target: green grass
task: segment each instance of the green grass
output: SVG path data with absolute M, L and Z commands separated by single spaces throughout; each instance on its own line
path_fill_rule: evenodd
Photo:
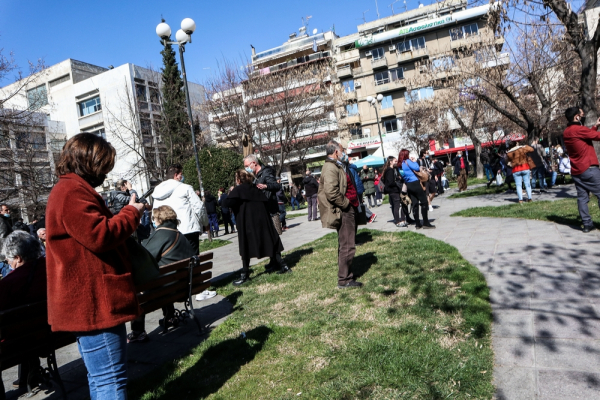
M 203 252 L 211 250 L 227 245 L 231 243 L 231 242 L 232 241 L 213 238 L 211 243 L 208 239 L 202 240 L 200 242 L 200 252 Z
M 460 198 L 476 196 L 492 194 L 498 194 L 506 192 L 508 188 L 506 185 L 501 186 L 497 186 L 494 184 L 488 188 L 484 186 L 473 188 L 467 187 L 467 190 L 463 192 L 458 192 L 453 194 L 448 197 L 450 198 Z
M 454 213 L 452 216 L 469 217 L 482 217 L 513 218 L 530 219 L 555 222 L 560 224 L 569 225 L 581 225 L 582 223 L 578 210 L 576 199 L 565 199 L 553 201 L 534 201 L 530 203 L 504 205 L 502 206 L 492 206 L 471 208 Z M 595 225 L 600 228 L 600 213 L 597 200 L 595 196 L 590 196 L 589 209 Z
M 485 178 L 468 177 L 467 182 L 467 187 L 477 184 L 486 183 L 489 181 Z M 457 181 L 455 180 L 453 181 L 449 181 L 449 188 L 453 188 L 457 187 Z
M 286 216 L 286 220 L 293 219 L 299 217 L 307 216 L 309 214 L 307 213 L 299 213 L 297 214 L 287 214 Z
M 288 253 L 285 260 L 295 271 L 287 275 L 263 274 L 264 264 L 253 267 L 252 280 L 240 288 L 233 287 L 229 281 L 218 281 L 215 289 L 234 305 L 234 312 L 186 357 L 174 361 L 130 385 L 130 399 L 296 399 L 491 399 L 494 392 L 492 381 L 493 355 L 490 332 L 492 318 L 488 288 L 482 274 L 465 260 L 454 247 L 412 232 L 388 233 L 361 229 L 353 270 L 364 284 L 363 289 L 337 290 L 337 235 L 332 233 Z

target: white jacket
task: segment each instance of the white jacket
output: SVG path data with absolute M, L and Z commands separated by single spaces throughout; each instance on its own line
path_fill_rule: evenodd
M 179 231 L 185 234 L 197 232 L 201 232 L 203 226 L 208 226 L 209 223 L 207 213 L 204 205 L 191 186 L 172 179 L 170 179 L 158 185 L 154 190 L 153 195 L 154 203 L 153 208 L 157 208 L 163 205 L 167 205 L 173 208 L 177 216 L 181 223 L 178 227 Z
M 562 157 L 559 164 L 559 172 L 565 174 L 570 174 L 571 170 L 570 159 L 567 157 Z

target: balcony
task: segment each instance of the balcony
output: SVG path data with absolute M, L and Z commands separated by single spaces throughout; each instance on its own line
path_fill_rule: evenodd
M 384 55 L 384 57 L 377 59 L 372 59 L 371 61 L 371 65 L 373 69 L 385 67 L 387 67 L 387 59 Z
M 396 116 L 395 106 L 393 106 L 391 107 L 379 110 L 379 115 L 380 119 L 383 118 L 392 116 Z
M 343 95 L 344 100 L 348 101 L 351 100 L 356 100 L 357 98 L 357 93 L 355 89 L 354 91 L 350 92 L 344 92 Z
M 346 63 L 350 63 L 359 59 L 360 55 L 358 49 L 351 49 L 353 50 L 346 51 L 341 53 L 336 56 L 336 63 L 339 64 Z
M 397 62 L 400 63 L 427 56 L 429 55 L 429 53 L 427 48 L 422 48 L 424 49 L 419 49 L 411 51 L 404 52 L 397 54 Z
M 468 47 L 482 42 L 482 35 L 476 34 L 478 35 L 473 35 L 468 37 L 456 40 L 452 40 L 451 43 L 451 49 L 457 49 L 463 47 Z
M 103 122 L 103 115 L 101 110 L 96 112 L 79 118 L 79 125 L 80 129 L 83 129 L 90 126 Z
M 360 116 L 359 114 L 355 114 L 353 115 L 348 115 L 346 119 L 346 123 L 349 124 L 359 124 L 361 121 Z
M 392 81 L 384 84 L 378 85 L 373 84 L 373 92 L 379 93 L 391 91 L 396 90 L 403 88 L 406 88 L 407 84 L 405 79 L 400 79 L 398 80 Z
M 352 68 L 349 66 L 346 66 L 342 67 L 338 67 L 337 72 L 337 74 L 338 78 L 342 78 L 352 76 L 353 74 Z
M 356 67 L 352 69 L 352 73 L 354 77 L 355 76 L 362 74 L 363 70 L 362 71 L 362 67 Z
M 481 64 L 483 68 L 490 68 L 504 65 L 508 65 L 510 62 L 510 57 L 509 53 L 499 53 L 495 58 L 491 58 L 487 60 L 483 60 L 483 61 L 479 63 Z
M 395 67 L 398 63 L 398 55 L 395 53 L 390 53 L 387 57 L 386 55 L 387 61 L 387 66 L 391 68 Z

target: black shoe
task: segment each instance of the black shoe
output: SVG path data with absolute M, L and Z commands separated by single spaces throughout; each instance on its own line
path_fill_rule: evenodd
M 435 226 L 431 224 L 426 224 L 428 225 L 423 225 L 423 229 L 433 229 L 437 228 Z
M 166 320 L 166 324 L 164 317 L 163 319 L 159 319 L 159 326 L 164 327 L 166 331 L 167 330 L 171 327 L 177 327 L 179 324 L 179 320 L 177 317 L 173 317 Z
M 16 380 L 12 382 L 12 387 L 14 388 L 18 388 L 20 387 L 19 380 L 19 379 Z
M 424 226 L 421 225 L 416 225 L 416 229 L 420 229 Z
M 595 226 L 591 225 L 589 226 L 585 226 L 585 224 L 582 231 L 585 233 L 587 233 L 595 229 Z
M 491 181 L 487 183 L 487 188 L 489 189 L 491 184 Z
M 363 286 L 363 284 L 354 280 L 353 280 L 344 285 L 339 285 L 338 283 L 338 289 L 339 289 L 359 288 Z
M 248 274 L 241 273 L 240 279 L 237 280 L 232 283 L 235 286 L 239 286 L 243 284 L 249 280 L 249 278 Z
M 284 263 L 279 271 L 277 271 L 277 274 L 284 274 L 293 271 L 285 264 Z
M 409 225 L 415 224 L 415 220 L 411 219 L 407 217 L 406 219 L 406 223 Z

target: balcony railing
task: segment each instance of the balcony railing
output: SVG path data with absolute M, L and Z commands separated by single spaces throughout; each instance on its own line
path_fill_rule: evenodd
M 392 107 L 384 108 L 386 109 L 381 109 L 379 112 L 379 117 L 382 118 L 396 115 L 395 106 L 392 105 Z
M 348 115 L 346 119 L 347 124 L 356 124 L 361 122 L 361 119 L 359 114 L 356 114 L 352 115 Z
M 340 79 L 341 78 L 349 76 L 352 76 L 352 70 L 350 66 L 346 66 L 342 67 L 338 67 L 337 71 L 337 75 Z
M 344 99 L 347 100 L 353 100 L 357 99 L 357 93 L 355 90 L 351 92 L 344 92 L 343 95 Z
M 398 63 L 407 61 L 418 58 L 419 58 L 430 55 L 427 48 L 422 48 L 424 49 L 419 49 L 411 51 L 404 52 L 397 54 L 397 61 Z
M 481 43 L 482 39 L 482 35 L 476 34 L 478 35 L 472 35 L 468 37 L 462 39 L 454 40 L 451 41 L 451 49 L 456 49 L 462 47 L 469 46 L 475 44 Z
M 386 67 L 387 65 L 387 59 L 384 55 L 384 57 L 377 59 L 373 59 L 371 60 L 371 64 L 373 69 L 377 68 Z
M 374 83 L 373 87 L 374 87 L 373 91 L 377 92 L 377 93 L 390 91 L 399 89 L 404 88 L 406 88 L 407 84 L 405 79 L 398 79 L 384 84 L 376 85 Z

